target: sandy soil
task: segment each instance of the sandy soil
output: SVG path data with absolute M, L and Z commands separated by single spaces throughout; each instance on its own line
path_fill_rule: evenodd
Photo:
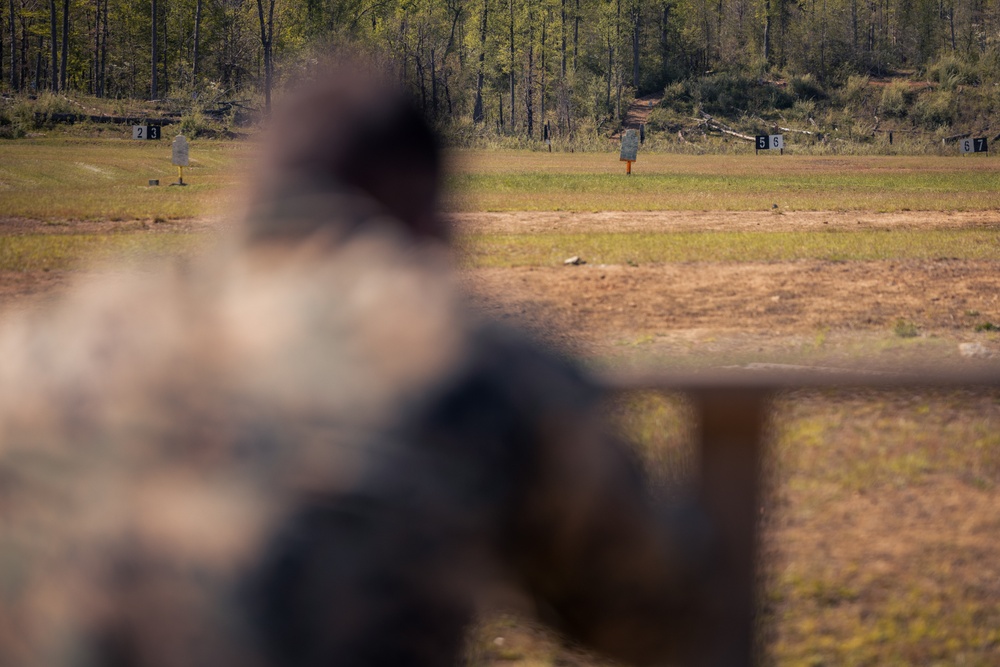
M 577 352 L 606 356 L 625 344 L 642 343 L 676 355 L 690 355 L 694 347 L 704 354 L 781 356 L 824 337 L 828 348 L 855 344 L 860 339 L 894 338 L 893 328 L 900 318 L 914 323 L 921 337 L 949 341 L 948 351 L 958 350 L 953 342 L 976 341 L 1000 355 L 1000 342 L 995 334 L 974 332 L 975 325 L 1000 323 L 1000 262 L 961 260 L 913 261 L 857 262 L 801 261 L 765 263 L 700 263 L 632 266 L 604 265 L 470 269 L 462 274 L 479 307 L 489 315 L 518 322 Z M 885 214 L 850 212 L 532 212 L 452 214 L 456 234 L 491 232 L 513 233 L 614 231 L 651 232 L 714 230 L 799 231 L 828 229 L 975 228 L 1000 226 L 1000 210 L 950 213 L 906 212 Z M 30 233 L 124 233 L 215 232 L 225 228 L 223 221 L 209 220 L 42 223 L 23 219 L 0 219 L 0 236 Z M 73 272 L 0 273 L 0 307 L 37 303 L 57 294 L 70 280 Z
M 948 212 L 910 211 L 891 213 L 876 213 L 852 211 L 784 211 L 776 209 L 771 211 L 668 211 L 634 212 L 605 211 L 599 212 L 503 212 L 457 213 L 450 216 L 456 233 L 529 233 L 550 232 L 573 233 L 596 232 L 753 231 L 808 231 L 836 229 L 852 230 L 865 229 L 943 228 L 952 229 L 1000 226 L 1000 210 L 988 211 Z
M 689 354 L 699 342 L 702 353 L 784 355 L 820 337 L 827 339 L 827 353 L 838 344 L 856 347 L 860 340 L 895 339 L 895 327 L 900 318 L 914 324 L 922 340 L 943 341 L 942 354 L 957 357 L 957 342 L 978 341 L 989 351 L 1000 352 L 1000 344 L 987 332 L 975 332 L 976 325 L 1000 323 L 1000 262 L 945 259 L 934 260 L 852 262 L 804 261 L 761 263 L 699 263 L 632 266 L 596 265 L 470 269 L 463 274 L 481 309 L 493 316 L 522 321 L 534 330 L 582 353 L 605 355 L 621 344 L 643 342 L 676 354 Z M 740 213 L 698 212 L 624 213 L 484 213 L 455 216 L 456 233 L 495 232 L 679 231 L 749 229 L 763 231 L 881 228 L 974 228 L 1000 225 L 1000 212 L 986 212 L 873 214 L 852 212 Z

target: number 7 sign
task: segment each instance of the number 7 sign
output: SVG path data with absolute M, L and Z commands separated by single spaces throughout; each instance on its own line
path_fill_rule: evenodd
M 961 140 L 959 147 L 961 153 L 983 153 L 988 152 L 988 140 L 985 136 L 981 138 L 969 138 Z

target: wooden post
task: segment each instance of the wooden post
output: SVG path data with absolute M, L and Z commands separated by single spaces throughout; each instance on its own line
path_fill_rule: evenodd
M 754 646 L 757 525 L 759 518 L 759 475 L 765 417 L 769 393 L 755 388 L 716 388 L 692 393 L 699 425 L 700 477 L 700 500 L 717 534 L 720 563 L 719 573 L 706 592 L 706 605 L 713 628 L 711 645 L 705 647 L 703 666 L 749 667 L 753 662 Z
M 627 175 L 631 175 L 631 169 L 632 161 L 628 160 L 630 161 L 626 161 L 627 167 Z

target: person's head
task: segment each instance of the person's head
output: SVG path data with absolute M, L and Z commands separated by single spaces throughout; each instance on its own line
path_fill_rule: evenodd
M 383 73 L 353 61 L 332 66 L 291 94 L 277 106 L 268 147 L 265 153 L 264 178 L 256 195 L 259 201 L 296 192 L 360 192 L 368 196 L 416 238 L 447 239 L 447 229 L 437 210 L 441 176 L 442 158 L 439 138 L 401 87 Z M 280 235 L 280 220 L 271 220 L 266 236 Z M 330 224 L 336 224 L 337 211 L 331 211 Z

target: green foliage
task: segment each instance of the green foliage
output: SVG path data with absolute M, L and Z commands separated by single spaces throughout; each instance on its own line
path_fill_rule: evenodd
M 951 90 L 960 85 L 975 85 L 980 83 L 980 73 L 974 65 L 952 55 L 944 55 L 928 64 L 926 74 L 928 80 L 936 82 L 947 90 Z
M 792 95 L 798 100 L 804 100 L 815 101 L 827 99 L 828 95 L 821 85 L 816 81 L 812 74 L 806 74 L 801 76 L 795 76 L 790 80 L 789 85 Z
M 786 109 L 792 106 L 794 99 L 789 93 L 769 82 L 759 80 L 755 78 L 738 74 L 722 73 L 690 82 L 690 95 L 695 105 L 708 113 L 730 115 L 737 112 L 757 113 L 773 109 Z
M 913 338 L 919 336 L 919 331 L 916 325 L 912 322 L 904 318 L 898 318 L 895 323 L 893 329 L 895 335 L 902 338 Z
M 869 76 L 853 75 L 848 78 L 846 83 L 839 92 L 839 100 L 842 105 L 857 108 L 862 106 L 868 101 L 871 91 L 870 84 L 870 80 Z
M 950 89 L 943 89 L 924 94 L 920 96 L 914 106 L 911 114 L 914 120 L 928 129 L 935 129 L 941 126 L 950 126 L 956 117 L 957 109 L 956 95 Z
M 894 81 L 883 88 L 879 105 L 879 112 L 885 116 L 896 117 L 902 117 L 906 115 L 908 111 L 910 101 L 912 97 L 911 86 L 905 81 Z

